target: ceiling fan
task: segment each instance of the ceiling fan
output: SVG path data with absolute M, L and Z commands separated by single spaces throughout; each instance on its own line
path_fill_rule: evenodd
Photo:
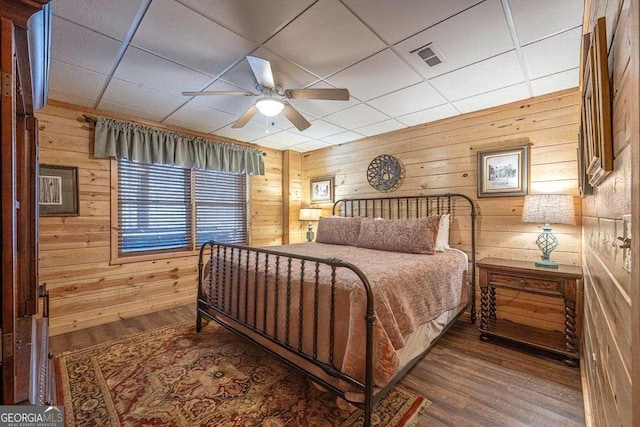
M 217 91 L 181 92 L 185 96 L 254 96 L 259 97 L 254 105 L 244 112 L 232 126 L 232 128 L 240 128 L 246 125 L 256 113 L 260 112 L 268 117 L 275 116 L 282 112 L 287 119 L 300 131 L 308 128 L 310 124 L 303 115 L 296 110 L 286 99 L 310 99 L 347 101 L 350 97 L 348 89 L 283 89 L 275 84 L 270 62 L 265 59 L 253 56 L 247 56 L 246 58 L 256 79 L 256 89 L 258 93 L 246 91 Z

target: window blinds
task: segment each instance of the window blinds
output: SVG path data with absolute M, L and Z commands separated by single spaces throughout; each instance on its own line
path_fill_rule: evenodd
M 124 255 L 144 254 L 159 251 L 191 250 L 210 240 L 226 243 L 248 243 L 247 197 L 247 184 L 246 175 L 202 170 L 193 171 L 173 166 L 138 163 L 121 159 L 118 163 L 118 253 Z
M 123 254 L 155 250 L 191 249 L 192 242 L 192 226 L 190 201 L 191 187 L 190 171 L 171 166 L 137 163 L 121 159 L 118 168 L 118 201 L 119 219 L 118 236 L 119 252 Z
M 224 243 L 247 243 L 247 195 L 246 174 L 235 174 L 196 170 L 195 175 L 196 189 L 195 193 L 197 232 L 197 245 L 199 246 L 207 241 L 212 240 Z

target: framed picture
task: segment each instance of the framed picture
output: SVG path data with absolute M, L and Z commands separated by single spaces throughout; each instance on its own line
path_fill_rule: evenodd
M 478 197 L 488 197 L 521 196 L 526 195 L 528 191 L 528 185 L 529 145 L 526 145 L 504 149 L 488 150 L 478 152 Z
M 39 204 L 40 216 L 75 216 L 79 215 L 78 189 L 78 172 L 77 167 L 46 165 L 39 165 L 40 172 L 39 177 Z
M 591 36 L 585 35 L 583 39 L 584 52 L 583 77 L 583 93 L 581 111 L 582 138 L 583 152 L 588 184 L 596 187 L 613 169 L 613 149 L 611 107 L 606 40 L 606 25 L 605 18 L 599 18 Z
M 310 203 L 316 203 L 333 202 L 334 196 L 334 177 L 324 177 L 322 178 L 314 178 L 310 180 L 310 190 L 311 198 Z

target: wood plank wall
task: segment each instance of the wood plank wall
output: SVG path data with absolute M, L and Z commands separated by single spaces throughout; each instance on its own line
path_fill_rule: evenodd
M 575 88 L 554 94 L 438 121 L 304 154 L 302 161 L 304 201 L 309 202 L 309 178 L 335 175 L 335 193 L 337 198 L 350 197 L 382 197 L 386 195 L 373 189 L 367 182 L 366 170 L 372 159 L 381 154 L 390 154 L 399 158 L 406 168 L 406 177 L 401 187 L 391 195 L 408 195 L 453 192 L 466 194 L 476 200 L 479 208 L 477 244 L 478 259 L 489 256 L 513 259 L 538 260 L 541 253 L 534 242 L 541 231 L 541 225 L 521 223 L 520 219 L 524 197 L 485 198 L 477 200 L 476 182 L 477 178 L 476 153 L 481 150 L 531 143 L 531 180 L 530 193 L 560 193 L 577 195 L 577 142 L 580 96 Z M 564 311 L 560 300 L 532 295 L 504 292 L 499 295 L 499 316 L 523 323 L 552 330 L 564 330 Z M 561 242 L 552 257 L 561 263 L 580 264 L 580 226 L 556 225 L 553 230 Z M 451 239 L 457 246 L 467 249 L 470 243 L 462 229 L 468 229 L 468 224 L 460 222 L 452 226 Z M 580 202 L 576 196 L 577 220 L 579 224 Z M 329 204 L 322 206 L 326 215 L 331 213 Z
M 167 259 L 116 265 L 110 265 L 110 175 L 110 160 L 92 158 L 94 126 L 84 121 L 82 115 L 88 113 L 94 116 L 100 114 L 131 121 L 136 119 L 58 103 L 54 103 L 37 113 L 40 123 L 40 162 L 44 164 L 75 166 L 79 168 L 80 217 L 42 217 L 40 223 L 40 282 L 46 285 L 51 297 L 50 323 L 52 335 L 63 333 L 184 304 L 195 301 L 197 282 L 197 256 L 191 253 Z M 264 149 L 266 175 L 250 178 L 250 242 L 255 245 L 280 244 L 283 232 L 282 151 Z
M 284 217 L 283 221 L 284 225 L 283 244 L 298 242 L 303 241 L 303 227 L 306 231 L 306 224 L 298 220 L 300 208 L 307 206 L 302 204 L 302 154 L 295 151 L 289 150 L 284 150 L 283 155 L 283 193 L 289 196 L 284 201 Z
M 630 274 L 622 269 L 622 250 L 617 248 L 616 238 L 622 235 L 622 215 L 632 213 L 632 197 L 637 198 L 637 194 L 632 196 L 632 168 L 638 168 L 637 160 L 632 162 L 632 144 L 638 144 L 637 131 L 639 125 L 638 108 L 638 69 L 630 64 L 638 62 L 637 25 L 638 4 L 628 0 L 593 0 L 585 12 L 585 32 L 591 31 L 598 17 L 606 16 L 609 69 L 612 96 L 614 159 L 614 170 L 606 180 L 594 190 L 594 194 L 583 199 L 583 268 L 585 275 L 584 293 L 585 311 L 583 353 L 583 371 L 586 377 L 586 394 L 592 425 L 633 425 L 631 417 L 633 404 L 631 389 L 632 356 L 633 352 L 631 341 L 632 328 L 631 317 L 633 287 L 637 288 L 640 284 L 631 282 Z M 638 260 L 637 253 L 634 262 Z

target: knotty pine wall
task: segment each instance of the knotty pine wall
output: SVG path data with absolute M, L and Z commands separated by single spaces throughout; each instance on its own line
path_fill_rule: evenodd
M 640 284 L 631 280 L 631 275 L 622 268 L 622 250 L 617 248 L 616 238 L 622 235 L 622 215 L 632 213 L 632 198 L 638 204 L 638 193 L 632 195 L 632 168 L 639 168 L 637 157 L 632 161 L 632 144 L 638 145 L 638 129 L 639 123 L 638 94 L 638 3 L 627 0 L 593 0 L 585 13 L 585 33 L 592 29 L 598 17 L 606 16 L 610 81 L 612 96 L 614 170 L 601 185 L 594 189 L 593 195 L 583 199 L 583 257 L 585 314 L 583 352 L 583 370 L 586 375 L 586 395 L 593 425 L 639 425 L 632 423 L 632 356 L 638 358 L 638 348 L 632 349 L 632 303 L 632 295 Z M 635 406 L 639 404 L 636 396 Z M 634 261 L 638 261 L 637 252 Z
M 335 197 L 382 197 L 388 194 L 378 192 L 369 185 L 366 178 L 366 170 L 372 159 L 381 154 L 390 154 L 399 158 L 405 166 L 406 177 L 401 187 L 390 195 L 408 195 L 453 192 L 466 194 L 476 200 L 479 209 L 477 241 L 477 259 L 489 256 L 533 261 L 539 259 L 541 253 L 534 242 L 541 231 L 541 225 L 520 223 L 524 197 L 509 197 L 477 199 L 477 151 L 531 143 L 530 193 L 551 193 L 578 194 L 577 173 L 577 143 L 580 97 L 576 88 L 558 93 L 442 120 L 304 154 L 302 164 L 303 175 L 302 186 L 304 206 L 309 204 L 309 178 L 335 175 Z M 561 300 L 533 295 L 504 292 L 499 294 L 498 316 L 545 329 L 564 331 L 564 312 Z M 562 263 L 580 265 L 580 199 L 575 197 L 578 226 L 554 225 L 553 229 L 560 242 L 552 258 Z M 452 226 L 451 239 L 458 247 L 469 250 L 470 242 L 466 240 L 468 224 L 461 220 Z M 322 205 L 325 214 L 330 214 L 331 205 Z
M 40 163 L 79 167 L 80 217 L 40 217 L 40 283 L 45 284 L 51 298 L 50 321 L 52 335 L 63 333 L 188 303 L 195 303 L 197 280 L 197 255 L 191 254 L 158 260 L 115 265 L 110 265 L 110 185 L 111 173 L 109 159 L 96 159 L 92 157 L 94 126 L 83 120 L 82 114 L 97 115 L 101 114 L 124 120 L 137 121 L 133 118 L 54 102 L 36 114 L 40 123 Z M 261 246 L 281 243 L 283 231 L 282 152 L 264 148 L 266 175 L 250 177 L 250 240 L 252 244 Z M 140 121 L 149 125 L 155 125 L 147 121 Z

